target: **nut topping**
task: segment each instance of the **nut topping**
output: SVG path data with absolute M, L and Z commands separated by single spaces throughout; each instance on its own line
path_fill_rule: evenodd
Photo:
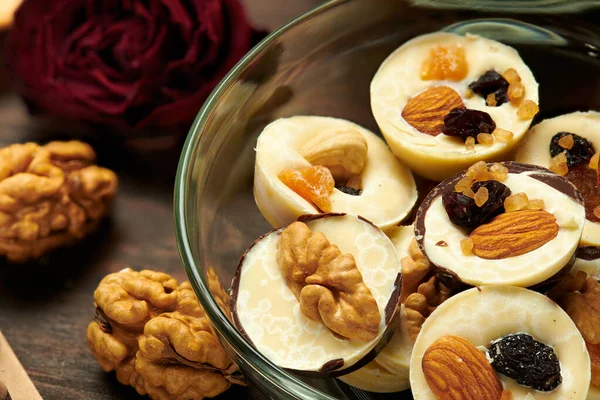
M 600 344 L 600 285 L 595 279 L 588 277 L 581 286 L 581 274 L 579 277 L 575 276 L 576 282 L 578 277 L 580 284 L 573 287 L 576 291 L 566 294 L 560 298 L 558 302 L 572 319 L 581 333 L 586 342 L 595 345 Z
M 302 147 L 300 152 L 308 162 L 314 165 L 320 165 L 328 168 L 336 181 L 346 181 L 355 175 L 359 175 L 363 170 L 367 160 L 368 146 L 365 138 L 357 131 L 353 129 L 347 129 L 345 130 L 334 130 L 324 131 L 318 134 L 306 142 Z
M 414 341 L 418 335 L 425 320 L 437 307 L 451 296 L 450 290 L 445 286 L 434 276 L 427 278 L 431 273 L 431 265 L 429 261 L 421 251 L 414 238 L 409 247 L 409 256 L 405 257 L 401 260 L 402 270 L 402 286 L 400 302 L 405 305 L 405 311 L 406 319 L 405 323 L 410 337 Z
M 413 239 L 409 246 L 409 255 L 401 259 L 402 275 L 402 285 L 400 302 L 404 302 L 410 294 L 417 292 L 419 286 L 431 270 L 431 265 L 428 259 L 422 252 L 418 246 L 416 239 Z
M 313 233 L 307 225 L 301 222 L 295 222 L 282 231 L 278 244 L 277 261 L 289 287 L 299 301 L 302 312 L 311 320 L 324 323 L 333 333 L 344 338 L 369 341 L 377 337 L 381 316 L 376 302 L 371 292 L 364 282 L 353 256 L 349 254 L 342 254 L 337 246 L 331 245 L 323 233 L 319 232 Z
M 479 257 L 486 259 L 502 259 L 525 254 L 542 246 L 557 236 L 559 228 L 553 215 L 543 210 L 523 210 L 498 215 L 490 222 L 476 228 L 469 237 L 473 242 L 473 253 Z
M 439 135 L 442 131 L 442 127 L 444 123 L 444 119 L 449 112 L 455 108 L 460 107 L 464 107 L 461 97 L 455 90 L 447 86 L 437 86 L 428 89 L 409 100 L 402 111 L 402 116 L 406 122 L 420 132 L 434 136 Z
M 425 379 L 431 390 L 439 400 L 471 399 L 486 400 L 500 400 L 504 389 L 498 377 L 483 353 L 463 338 L 456 336 L 443 336 L 437 340 L 425 351 L 422 361 L 422 368 Z
M 591 371 L 591 386 L 596 388 L 600 388 L 600 345 L 593 345 L 586 342 L 586 346 L 590 357 Z

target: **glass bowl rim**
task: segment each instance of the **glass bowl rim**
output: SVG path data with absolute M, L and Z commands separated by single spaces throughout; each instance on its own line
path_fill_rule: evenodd
M 332 0 L 320 5 L 292 20 L 270 34 L 248 52 L 228 73 L 215 88 L 205 102 L 196 117 L 190 129 L 182 150 L 175 179 L 174 200 L 174 210 L 176 237 L 180 255 L 185 267 L 186 273 L 200 302 L 214 326 L 233 346 L 236 352 L 241 352 L 245 361 L 266 380 L 279 389 L 294 398 L 309 398 L 317 400 L 336 400 L 318 390 L 311 387 L 278 367 L 262 355 L 251 345 L 242 336 L 225 315 L 216 302 L 209 289 L 207 282 L 196 266 L 203 263 L 201 258 L 197 261 L 192 254 L 191 245 L 188 234 L 186 203 L 189 194 L 187 184 L 191 178 L 191 162 L 196 149 L 202 137 L 202 130 L 209 116 L 214 110 L 216 104 L 228 88 L 240 78 L 241 74 L 255 59 L 259 55 L 285 33 L 294 27 L 327 10 L 350 0 Z

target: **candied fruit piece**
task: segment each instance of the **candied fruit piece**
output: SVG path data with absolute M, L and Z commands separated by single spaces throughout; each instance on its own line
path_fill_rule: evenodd
M 517 71 L 513 68 L 509 68 L 504 72 L 503 76 L 509 84 L 515 83 L 519 83 L 521 82 L 521 78 Z
M 600 204 L 600 194 L 597 176 L 597 170 L 591 169 L 584 165 L 580 165 L 569 169 L 565 177 L 579 190 L 584 200 L 584 204 L 586 212 L 586 218 L 593 222 L 600 222 L 600 217 L 595 215 L 594 211 Z
M 477 142 L 481 144 L 489 146 L 493 144 L 494 140 L 494 138 L 491 134 L 487 133 L 479 133 L 477 136 Z
M 513 139 L 514 135 L 512 132 L 500 128 L 496 128 L 493 132 L 492 134 L 494 138 L 498 140 L 503 142 L 507 142 Z
M 488 189 L 484 187 L 480 187 L 475 194 L 474 197 L 475 204 L 479 207 L 481 207 L 488 201 L 489 195 Z
M 525 96 L 526 91 L 525 90 L 525 86 L 520 82 L 516 82 L 510 84 L 508 88 L 507 95 L 510 102 L 514 105 L 519 105 L 523 100 Z
M 466 138 L 465 142 L 465 146 L 467 150 L 473 150 L 475 146 L 475 138 L 470 136 Z
M 595 154 L 595 150 L 593 144 L 585 138 L 573 133 L 565 132 L 559 132 L 552 137 L 550 144 L 550 155 L 554 157 L 560 154 L 566 154 L 566 163 L 568 167 L 570 167 L 590 162 L 592 158 Z M 567 144 L 571 143 L 571 139 L 564 139 L 570 136 L 572 138 L 572 144 L 570 148 L 562 145 Z
M 521 192 L 507 197 L 504 201 L 504 209 L 508 212 L 518 211 L 527 208 L 529 201 L 528 197 L 525 193 Z
M 474 164 L 470 167 L 467 170 L 465 177 L 470 179 L 473 181 L 482 181 L 491 180 L 492 176 L 488 170 L 487 165 L 484 161 L 479 161 Z
M 489 106 L 500 106 L 508 101 L 507 92 L 509 85 L 508 81 L 493 69 L 487 71 L 477 80 L 469 84 L 469 88 L 475 93 L 486 99 L 486 104 Z
M 429 56 L 424 62 L 421 69 L 421 80 L 442 80 L 459 81 L 465 78 L 468 72 L 468 66 L 463 48 L 459 46 L 436 46 L 429 51 Z
M 566 135 L 561 137 L 558 141 L 558 145 L 563 148 L 568 150 L 572 148 L 574 144 L 574 139 L 572 134 L 568 134 Z
M 595 153 L 590 160 L 588 167 L 595 170 L 598 170 L 599 161 L 600 157 L 600 153 Z
M 486 202 L 479 208 L 474 199 L 460 192 L 450 191 L 445 192 L 442 196 L 442 203 L 451 222 L 459 226 L 467 228 L 473 228 L 489 221 L 494 217 L 504 211 L 504 201 L 511 193 L 510 189 L 505 185 L 497 181 L 492 180 L 475 182 L 470 189 L 475 193 L 479 192 L 480 188 L 485 188 L 488 193 Z
M 335 182 L 328 168 L 317 165 L 309 167 L 297 169 L 286 169 L 280 172 L 278 176 L 281 181 L 292 190 L 305 199 L 313 204 L 322 211 L 327 212 L 331 211 L 331 204 L 329 196 L 335 185 Z
M 508 168 L 503 165 L 499 163 L 494 163 L 490 168 L 490 173 L 491 173 L 494 180 L 503 181 L 508 177 Z
M 541 199 L 531 199 L 528 204 L 527 207 L 527 209 L 534 210 L 543 210 L 545 205 L 544 201 Z
M 520 105 L 517 111 L 517 116 L 522 120 L 532 119 L 539 111 L 539 107 L 534 101 L 530 100 L 524 100 Z
M 471 89 L 467 88 L 465 92 L 465 93 L 464 97 L 468 99 L 473 98 L 475 94 L 474 93 Z
M 462 192 L 467 189 L 470 189 L 474 181 L 472 177 L 464 176 L 466 177 L 464 177 L 458 181 L 454 188 L 456 192 Z
M 478 161 L 472 165 L 467 169 L 466 176 L 469 177 L 474 177 L 477 173 L 481 172 L 488 171 L 487 164 L 483 161 Z
M 557 174 L 563 176 L 567 174 L 569 170 L 568 166 L 567 157 L 564 152 L 551 158 L 550 163 L 550 169 Z
M 510 334 L 494 341 L 490 345 L 487 354 L 491 364 L 496 371 L 510 378 L 514 379 L 520 384 L 541 391 L 549 392 L 557 388 L 563 380 L 560 371 L 560 364 L 557 356 L 552 347 L 535 340 L 530 335 L 523 333 Z
M 461 240 L 460 244 L 461 246 L 461 250 L 464 255 L 472 255 L 473 253 L 474 244 L 472 240 L 473 239 L 467 238 Z
M 471 188 L 464 189 L 461 193 L 466 196 L 473 199 L 475 196 L 475 194 Z
M 475 137 L 480 133 L 492 133 L 497 126 L 489 114 L 485 112 L 477 110 L 469 109 L 462 107 L 457 107 L 449 112 L 444 119 L 444 124 L 441 132 L 449 136 L 458 136 L 465 140 L 469 137 Z

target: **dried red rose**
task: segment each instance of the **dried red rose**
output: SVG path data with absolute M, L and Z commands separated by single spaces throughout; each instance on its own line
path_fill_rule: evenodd
M 68 118 L 109 125 L 121 130 L 160 128 L 189 125 L 212 89 L 238 60 L 251 48 L 252 33 L 239 0 L 26 0 L 16 13 L 13 28 L 7 40 L 7 65 L 19 92 L 25 99 L 33 112 L 45 112 Z

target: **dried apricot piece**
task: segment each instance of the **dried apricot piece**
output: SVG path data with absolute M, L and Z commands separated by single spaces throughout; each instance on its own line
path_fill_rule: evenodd
M 450 46 L 437 46 L 431 49 L 428 57 L 424 62 L 421 69 L 421 80 L 444 80 L 459 81 L 465 78 L 468 72 L 468 65 L 466 59 L 464 48 L 456 45 Z
M 318 165 L 297 169 L 286 169 L 280 172 L 278 176 L 281 181 L 292 190 L 306 200 L 312 203 L 322 211 L 327 212 L 331 211 L 331 203 L 329 197 L 335 185 L 335 181 L 329 169 L 323 166 Z

